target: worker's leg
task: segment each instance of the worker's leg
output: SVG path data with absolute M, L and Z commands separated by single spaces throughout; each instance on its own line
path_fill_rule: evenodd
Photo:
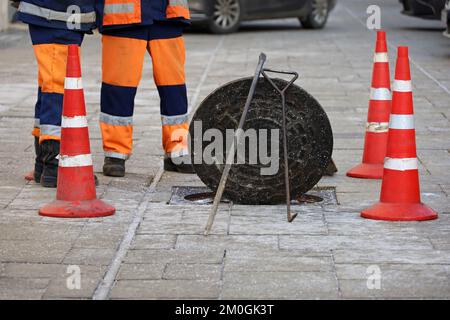
M 33 180 L 38 183 L 40 183 L 44 165 L 43 162 L 41 147 L 39 142 L 40 130 L 40 116 L 41 94 L 42 81 L 39 71 L 38 73 L 38 86 L 37 101 L 35 105 L 34 126 L 32 132 L 33 137 L 34 135 L 34 140 L 35 158 L 34 169 L 31 173 L 27 175 L 26 180 Z
M 169 24 L 154 24 L 150 30 L 150 40 L 148 44 L 148 49 L 152 57 L 154 77 L 159 93 L 161 101 L 160 107 L 162 122 L 162 142 L 165 153 L 165 169 L 183 172 L 192 172 L 192 167 L 188 161 L 188 149 L 187 140 L 189 127 L 188 120 L 188 107 L 187 92 L 185 82 L 185 48 L 183 36 L 182 37 L 183 25 Z
M 45 187 L 56 187 L 57 180 L 58 158 L 60 141 L 62 108 L 63 104 L 64 84 L 66 69 L 68 45 L 72 44 L 81 45 L 83 38 L 83 34 L 77 31 L 63 30 L 30 25 L 29 28 L 34 50 L 38 65 L 39 75 L 39 90 L 35 113 L 37 118 L 34 133 L 35 136 L 39 135 L 40 151 L 43 164 L 43 168 L 41 182 Z
M 39 140 L 40 134 L 40 109 L 41 105 L 42 87 L 42 78 L 40 73 L 38 69 L 38 81 L 37 100 L 35 105 L 34 120 L 34 126 L 32 131 L 32 135 Z
M 102 133 L 103 143 L 103 147 L 105 154 L 104 174 L 110 176 L 123 176 L 125 173 L 125 160 L 129 158 L 132 152 L 133 136 L 133 128 L 132 119 L 134 108 L 134 101 L 138 86 L 142 76 L 142 71 L 147 41 L 143 39 L 139 39 L 140 31 L 137 29 L 133 31 L 116 31 L 103 34 L 102 42 L 103 44 L 103 80 L 101 92 L 101 104 L 100 125 Z

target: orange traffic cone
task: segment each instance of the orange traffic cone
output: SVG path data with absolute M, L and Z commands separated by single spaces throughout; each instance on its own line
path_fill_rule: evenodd
M 389 134 L 380 199 L 379 203 L 361 212 L 362 217 L 371 219 L 399 221 L 416 221 L 437 219 L 437 214 L 432 209 L 421 203 L 418 170 L 418 162 L 416 154 L 416 149 L 412 90 L 408 52 L 408 47 L 399 47 L 394 86 L 392 110 L 389 126 Z
M 356 178 L 381 179 L 383 175 L 383 164 L 386 153 L 386 149 L 388 136 L 388 124 L 391 105 L 390 76 L 386 37 L 385 31 L 377 31 L 377 38 L 372 79 L 372 83 L 365 137 L 365 143 L 362 163 L 347 172 L 347 176 Z
M 61 139 L 56 201 L 44 206 L 39 210 L 39 214 L 43 216 L 66 218 L 83 218 L 108 216 L 114 214 L 115 208 L 97 199 L 94 178 L 92 159 L 90 149 L 89 136 L 87 124 L 83 88 L 82 89 L 81 71 L 79 55 L 79 47 L 75 45 L 70 45 L 68 55 L 63 108 L 63 113 L 61 129 Z

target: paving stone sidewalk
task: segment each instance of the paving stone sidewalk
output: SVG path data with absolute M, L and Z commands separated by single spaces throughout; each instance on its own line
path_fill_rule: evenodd
M 104 177 L 100 172 L 103 159 L 98 124 L 101 76 L 100 35 L 87 36 L 82 53 L 83 74 L 94 165 L 101 183 L 97 190 L 99 197 L 115 205 L 118 211 L 112 218 L 68 220 L 39 217 L 36 209 L 54 198 L 55 192 L 24 181 L 23 176 L 32 166 L 33 148 L 30 132 L 33 122 L 33 107 L 37 89 L 35 83 L 36 67 L 26 30 L 15 30 L 0 34 L 0 201 L 0 299 L 55 299 L 60 298 L 95 299 L 210 299 L 283 299 L 450 298 L 450 104 L 449 43 L 437 30 L 438 22 L 417 20 L 399 15 L 400 6 L 390 1 L 379 1 L 384 11 L 383 21 L 391 45 L 411 45 L 418 153 L 420 164 L 422 200 L 441 214 L 436 221 L 399 223 L 360 219 L 359 212 L 379 199 L 380 181 L 353 180 L 345 177 L 345 172 L 361 159 L 369 89 L 374 35 L 362 26 L 368 1 L 342 0 L 331 17 L 327 29 L 320 31 L 301 30 L 296 19 L 250 23 L 237 33 L 225 37 L 196 32 L 187 33 L 187 80 L 191 106 L 197 106 L 212 90 L 229 81 L 253 74 L 258 55 L 263 50 L 271 67 L 296 70 L 302 75 L 298 83 L 316 97 L 326 110 L 332 123 L 335 140 L 334 158 L 340 170 L 336 176 L 322 179 L 319 187 L 336 187 L 337 203 L 294 206 L 299 215 L 293 224 L 285 223 L 285 206 L 248 206 L 225 203 L 221 205 L 211 237 L 205 238 L 202 234 L 211 205 L 185 204 L 169 204 L 174 186 L 203 186 L 196 176 L 161 172 L 162 157 L 158 93 L 152 79 L 151 64 L 146 62 L 143 81 L 136 100 L 134 156 L 127 162 L 127 177 L 116 179 Z M 69 289 L 70 265 L 81 269 L 81 289 Z M 380 271 L 381 286 L 380 290 L 367 288 L 374 271 Z M 393 71 L 394 50 L 389 48 Z

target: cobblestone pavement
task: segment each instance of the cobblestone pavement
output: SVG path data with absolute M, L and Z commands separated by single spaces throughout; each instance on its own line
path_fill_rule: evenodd
M 285 223 L 285 206 L 250 206 L 222 204 L 212 234 L 208 239 L 202 236 L 210 205 L 168 205 L 173 186 L 202 186 L 195 176 L 162 173 L 161 168 L 159 101 L 147 61 L 137 99 L 134 157 L 127 163 L 128 175 L 122 179 L 109 179 L 99 174 L 98 196 L 117 207 L 114 217 L 86 220 L 66 220 L 38 217 L 37 209 L 54 198 L 55 192 L 24 181 L 23 174 L 31 168 L 33 153 L 30 131 L 36 90 L 34 57 L 25 30 L 14 30 L 0 35 L 0 299 L 19 299 L 88 298 L 105 299 L 208 298 L 217 299 L 240 298 L 450 298 L 450 153 L 450 41 L 441 36 L 440 23 L 401 16 L 397 1 L 378 1 L 383 9 L 383 25 L 388 32 L 391 62 L 395 60 L 394 45 L 410 45 L 413 62 L 412 68 L 415 97 L 418 154 L 420 165 L 422 200 L 441 214 L 437 221 L 400 223 L 365 220 L 359 217 L 360 210 L 377 201 L 381 182 L 345 178 L 345 171 L 360 161 L 367 108 L 374 34 L 364 28 L 365 10 L 370 1 L 340 0 L 325 31 L 303 31 L 295 20 L 247 23 L 240 32 L 229 36 L 217 36 L 196 32 L 187 35 L 188 61 L 187 81 L 191 106 L 197 106 L 206 95 L 221 84 L 253 73 L 258 55 L 263 50 L 268 56 L 268 66 L 297 70 L 302 75 L 298 83 L 314 95 L 328 112 L 335 135 L 334 157 L 341 171 L 334 177 L 322 179 L 320 186 L 335 187 L 339 204 L 312 204 L 294 208 L 301 214 L 292 225 Z M 100 72 L 100 36 L 86 37 L 82 60 L 92 148 L 96 170 L 100 171 L 103 158 L 98 127 Z M 69 265 L 78 265 L 81 270 L 81 290 L 69 290 L 67 283 Z M 381 270 L 381 290 L 369 290 L 367 285 L 369 265 Z

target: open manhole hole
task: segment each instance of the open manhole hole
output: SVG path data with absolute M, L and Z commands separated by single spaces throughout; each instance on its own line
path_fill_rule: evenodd
M 173 186 L 171 197 L 168 203 L 170 205 L 208 205 L 213 204 L 214 194 L 208 187 L 186 186 Z M 292 205 L 318 205 L 322 206 L 331 205 L 338 205 L 335 187 L 316 187 L 305 194 L 292 201 Z M 229 203 L 230 201 L 223 198 L 221 203 Z

